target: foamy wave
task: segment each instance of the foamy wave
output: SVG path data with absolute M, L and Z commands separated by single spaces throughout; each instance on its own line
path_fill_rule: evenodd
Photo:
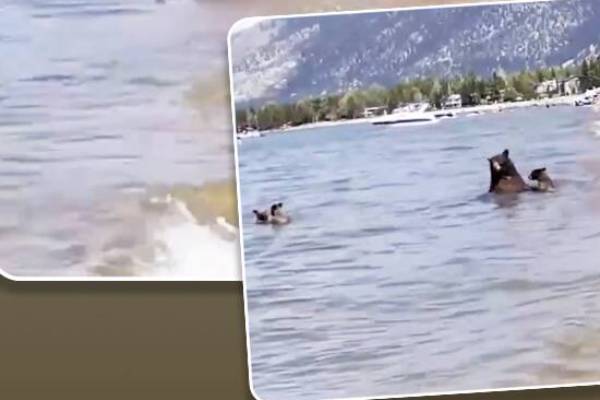
M 157 267 L 155 272 L 157 276 L 182 277 L 201 280 L 236 281 L 241 279 L 241 275 L 238 244 L 236 238 L 225 238 L 216 231 L 217 226 L 199 225 L 194 217 L 182 201 L 173 199 L 171 202 L 173 210 L 179 218 L 172 218 L 168 224 L 164 224 L 156 230 L 154 237 L 156 245 L 156 261 Z

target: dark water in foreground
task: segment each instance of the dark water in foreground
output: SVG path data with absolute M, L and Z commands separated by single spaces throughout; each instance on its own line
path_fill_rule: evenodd
M 600 381 L 597 363 L 600 351 L 600 144 L 596 131 L 600 114 L 591 109 L 561 108 L 510 111 L 470 118 L 464 117 L 420 127 L 374 127 L 370 125 L 340 126 L 246 140 L 239 147 L 248 309 L 254 389 L 264 399 L 310 399 L 392 395 Z M 485 195 L 490 181 L 486 157 L 500 152 L 507 147 L 522 175 L 537 167 L 546 166 L 560 188 L 554 194 L 523 194 L 512 199 Z M 282 228 L 254 225 L 250 210 L 282 200 L 295 221 Z

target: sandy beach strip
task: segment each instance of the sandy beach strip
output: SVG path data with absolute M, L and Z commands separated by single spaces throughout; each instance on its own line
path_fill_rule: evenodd
M 569 105 L 574 106 L 576 100 L 580 99 L 585 95 L 579 94 L 577 95 L 563 96 L 551 98 L 492 104 L 432 111 L 428 111 L 428 113 L 438 113 L 446 111 L 450 111 L 457 115 L 480 114 L 500 112 L 506 110 L 530 107 L 563 106 Z M 261 135 L 281 134 L 319 128 L 323 128 L 357 124 L 371 123 L 373 119 L 378 117 L 371 117 L 367 118 L 361 118 L 331 121 L 325 121 L 305 124 L 297 126 L 277 129 L 260 131 Z M 247 139 L 242 136 L 241 139 Z

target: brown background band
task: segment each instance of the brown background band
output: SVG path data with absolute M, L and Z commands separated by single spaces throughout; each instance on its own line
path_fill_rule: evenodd
M 241 283 L 128 283 L 124 282 L 102 283 L 14 283 L 0 278 L 0 399 L 12 400 L 23 399 L 58 400 L 121 399 L 135 400 L 222 399 L 237 400 L 251 399 L 247 377 L 242 288 Z M 494 400 L 571 400 L 600 398 L 600 388 L 564 389 L 483 395 L 452 396 L 447 399 Z

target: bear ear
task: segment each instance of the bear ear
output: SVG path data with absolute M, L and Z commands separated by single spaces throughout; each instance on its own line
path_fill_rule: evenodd
M 504 157 L 509 157 L 509 150 L 507 149 L 505 149 L 502 154 L 503 154 Z
M 544 167 L 539 170 L 542 172 L 546 172 L 547 168 L 545 167 Z

